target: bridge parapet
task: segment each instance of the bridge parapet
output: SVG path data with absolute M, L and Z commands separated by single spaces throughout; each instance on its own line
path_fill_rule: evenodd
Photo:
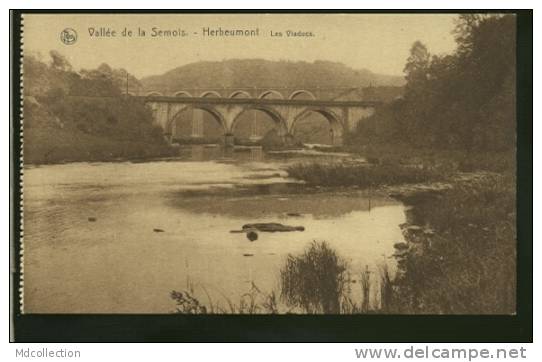
M 353 101 L 331 100 L 303 99 L 283 99 L 249 98 L 231 98 L 205 97 L 165 96 L 152 94 L 145 96 L 138 96 L 146 102 L 175 103 L 212 104 L 257 104 L 280 105 L 300 105 L 311 106 L 318 105 L 322 106 L 351 107 L 355 106 L 368 107 L 378 107 L 383 102 L 375 101 Z

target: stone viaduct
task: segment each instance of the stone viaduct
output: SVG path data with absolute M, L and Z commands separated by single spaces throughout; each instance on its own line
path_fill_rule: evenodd
M 196 109 L 202 110 L 210 114 L 223 129 L 225 145 L 233 145 L 234 136 L 233 132 L 240 115 L 251 110 L 257 110 L 265 113 L 275 122 L 278 135 L 286 142 L 293 137 L 296 122 L 313 112 L 318 113 L 325 117 L 329 123 L 331 138 L 333 145 L 342 145 L 344 136 L 355 128 L 361 120 L 373 114 L 380 102 L 370 101 L 326 99 L 317 99 L 317 93 L 306 89 L 294 90 L 286 96 L 281 92 L 273 89 L 263 90 L 242 90 L 238 89 L 227 93 L 216 90 L 207 90 L 194 94 L 188 90 L 182 90 L 166 95 L 160 92 L 152 91 L 140 96 L 152 109 L 155 123 L 163 129 L 165 135 L 170 136 L 174 134 L 175 120 L 180 114 Z

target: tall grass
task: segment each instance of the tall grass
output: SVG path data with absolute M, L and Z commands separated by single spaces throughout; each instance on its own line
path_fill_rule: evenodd
M 371 289 L 370 272 L 367 265 L 366 269 L 362 272 L 360 277 L 362 294 L 361 308 L 362 312 L 366 313 L 369 311 L 370 305 L 370 291 Z
M 466 172 L 479 171 L 502 172 L 515 172 L 516 166 L 516 154 L 515 149 L 511 149 L 498 151 L 471 151 L 464 149 L 457 148 L 449 149 L 438 149 L 434 147 L 427 147 L 423 148 L 410 146 L 404 143 L 395 143 L 386 142 L 382 143 L 373 143 L 365 145 L 361 145 L 354 143 L 344 147 L 344 151 L 359 154 L 374 163 L 387 164 L 423 164 L 429 166 L 450 169 L 450 170 Z
M 445 176 L 442 170 L 423 166 L 410 166 L 395 164 L 362 164 L 358 163 L 354 164 L 350 163 L 303 163 L 293 165 L 287 168 L 288 176 L 304 181 L 307 185 L 326 186 L 349 186 L 372 187 L 413 183 L 418 183 L 442 180 Z
M 203 302 L 196 296 L 195 287 L 191 285 L 181 292 L 173 290 L 170 294 L 170 298 L 176 302 L 176 306 L 175 313 L 184 314 L 275 314 L 279 313 L 279 305 L 277 297 L 274 291 L 268 294 L 264 293 L 252 282 L 250 290 L 242 294 L 235 300 L 221 293 L 221 299 L 213 299 L 210 294 L 204 286 L 199 286 L 206 297 L 206 302 Z
M 319 243 L 315 241 L 300 256 L 289 255 L 284 266 L 280 271 L 281 289 L 281 297 L 289 306 L 301 308 L 308 313 L 315 313 L 336 314 L 340 312 L 341 298 L 345 289 L 346 277 L 348 265 L 326 242 Z
M 390 275 L 389 270 L 386 264 L 380 268 L 380 312 L 385 313 L 393 312 L 394 305 L 395 301 L 395 293 L 392 279 Z
M 221 300 L 213 300 L 205 288 L 200 286 L 207 298 L 207 302 L 203 302 L 196 297 L 194 284 L 189 284 L 183 292 L 172 291 L 170 296 L 176 303 L 176 313 L 187 314 L 268 314 L 291 313 L 316 314 L 348 314 L 377 313 L 381 307 L 376 303 L 370 303 L 371 290 L 378 291 L 378 286 L 370 276 L 368 266 L 360 272 L 361 299 L 357 300 L 353 297 L 351 286 L 351 271 L 347 262 L 340 256 L 324 241 L 320 242 L 314 241 L 300 255 L 289 255 L 280 271 L 280 294 L 273 291 L 269 293 L 262 292 L 253 282 L 249 291 L 240 295 L 236 302 L 222 293 Z M 387 282 L 391 284 L 391 280 L 388 275 Z

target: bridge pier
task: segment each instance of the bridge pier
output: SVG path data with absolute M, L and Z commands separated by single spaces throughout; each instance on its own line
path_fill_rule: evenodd
M 249 138 L 252 141 L 257 141 L 261 139 L 263 137 L 259 136 L 258 123 L 255 111 L 251 111 L 253 112 L 253 117 L 251 121 L 251 134 Z
M 343 138 L 342 134 L 332 133 L 332 145 L 335 146 L 343 146 Z
M 203 115 L 200 110 L 192 110 L 192 130 L 191 137 L 194 138 L 202 138 L 204 134 L 203 125 Z
M 297 142 L 296 141 L 295 136 L 291 133 L 286 133 L 281 137 L 283 142 L 284 146 L 289 147 L 295 146 Z
M 233 147 L 234 145 L 234 135 L 231 133 L 226 133 L 224 136 L 224 146 L 229 147 Z

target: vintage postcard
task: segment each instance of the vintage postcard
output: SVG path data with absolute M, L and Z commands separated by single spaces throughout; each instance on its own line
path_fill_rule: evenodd
M 21 16 L 22 178 L 20 313 L 31 314 L 372 314 L 516 315 L 517 311 L 516 162 L 516 14 L 462 14 L 285 14 L 29 13 Z

